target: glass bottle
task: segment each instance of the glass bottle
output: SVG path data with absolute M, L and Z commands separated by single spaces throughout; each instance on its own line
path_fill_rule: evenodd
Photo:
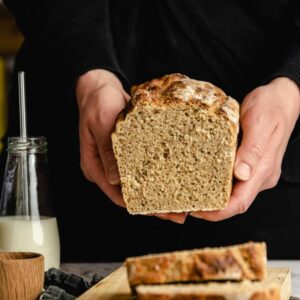
M 26 139 L 19 137 L 12 137 L 8 139 L 8 153 L 5 171 L 0 204 L 0 251 L 27 251 L 40 253 L 44 255 L 45 259 L 45 271 L 51 267 L 59 268 L 60 260 L 60 246 L 58 230 L 56 218 L 50 209 L 50 202 L 48 180 L 47 151 L 47 143 L 45 137 L 31 137 Z

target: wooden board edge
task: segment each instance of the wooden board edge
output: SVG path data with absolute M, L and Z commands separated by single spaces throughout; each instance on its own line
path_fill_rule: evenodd
M 80 300 L 91 300 L 98 299 L 93 296 L 97 294 L 97 291 L 98 287 L 105 285 L 110 282 L 114 282 L 115 279 L 117 279 L 117 282 L 120 282 L 120 277 L 122 278 L 126 273 L 126 281 L 127 279 L 127 273 L 125 265 L 123 263 L 123 265 L 119 267 L 103 279 L 93 286 L 79 297 L 75 299 Z M 129 287 L 129 283 L 128 286 L 129 290 L 130 289 Z
M 281 300 L 289 300 L 291 296 L 291 287 L 292 283 L 291 276 L 291 270 L 287 268 L 286 268 L 288 272 L 286 277 L 285 278 L 284 282 L 282 283 L 281 290 Z

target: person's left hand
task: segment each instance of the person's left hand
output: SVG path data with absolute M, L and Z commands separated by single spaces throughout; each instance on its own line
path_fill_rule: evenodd
M 280 177 L 282 160 L 291 134 L 300 113 L 300 91 L 298 85 L 293 81 L 285 77 L 278 77 L 266 85 L 256 88 L 246 96 L 241 106 L 241 119 L 240 119 L 243 135 L 241 144 L 237 151 L 234 169 L 234 176 L 238 179 L 233 187 L 232 194 L 227 207 L 223 210 L 207 212 L 202 211 L 191 213 L 191 216 L 211 221 L 219 221 L 247 211 L 259 192 L 272 188 L 276 185 Z

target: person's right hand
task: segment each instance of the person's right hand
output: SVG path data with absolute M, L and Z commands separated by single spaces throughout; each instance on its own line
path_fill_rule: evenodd
M 100 69 L 96 69 L 83 74 L 78 80 L 76 88 L 76 94 L 79 111 L 80 162 L 81 168 L 86 178 L 91 181 L 97 184 L 102 191 L 116 204 L 122 207 L 126 207 L 121 193 L 118 169 L 112 148 L 111 135 L 114 130 L 117 118 L 119 114 L 125 107 L 130 98 L 124 90 L 120 81 L 114 74 L 108 71 Z M 179 223 L 184 223 L 187 213 L 180 214 L 155 214 L 157 217 Z

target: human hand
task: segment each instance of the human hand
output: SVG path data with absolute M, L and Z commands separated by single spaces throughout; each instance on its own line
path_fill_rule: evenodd
M 125 107 L 130 97 L 123 89 L 122 85 L 118 78 L 111 72 L 100 69 L 87 72 L 78 79 L 76 90 L 76 94 L 79 111 L 79 126 L 80 148 L 80 165 L 85 177 L 90 181 L 96 183 L 103 192 L 116 204 L 120 206 L 125 207 L 124 201 L 122 197 L 119 185 L 120 181 L 117 167 L 112 148 L 111 139 L 111 134 L 114 129 L 118 115 Z
M 300 113 L 300 93 L 299 88 L 295 82 L 285 77 L 278 77 L 266 85 L 256 88 L 246 96 L 241 106 L 241 118 L 240 118 L 243 135 L 241 144 L 237 151 L 234 169 L 234 176 L 238 179 L 233 187 L 232 194 L 227 207 L 223 210 L 207 212 L 201 211 L 190 214 L 194 217 L 200 218 L 211 221 L 219 221 L 247 211 L 259 192 L 274 187 L 278 182 L 281 172 L 281 167 L 283 156 L 287 146 L 288 141 Z
M 115 127 L 116 121 L 119 114 L 126 106 L 130 97 L 124 90 L 120 81 L 113 73 L 100 69 L 87 72 L 78 79 L 76 90 L 76 94 L 79 111 L 80 162 L 81 168 L 86 178 L 92 182 L 96 183 L 103 192 L 116 204 L 122 207 L 126 207 L 121 193 L 118 169 L 112 148 L 111 135 Z M 155 214 L 155 216 L 178 223 L 184 223 L 187 214 Z

